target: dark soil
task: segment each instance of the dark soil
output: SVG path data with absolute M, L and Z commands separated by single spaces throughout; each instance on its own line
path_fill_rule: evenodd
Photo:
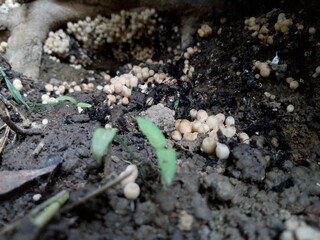
M 320 91 L 319 86 L 320 76 L 312 77 L 316 67 L 320 65 L 320 19 L 319 2 L 315 1 L 282 1 L 272 1 L 255 7 L 256 2 L 241 1 L 230 5 L 229 9 L 207 22 L 213 28 L 213 35 L 200 39 L 196 33 L 193 38 L 201 51 L 190 58 L 190 65 L 196 67 L 192 79 L 186 82 L 179 81 L 176 86 L 157 85 L 148 94 L 154 98 L 154 105 L 161 103 L 172 109 L 173 105 L 169 99 L 179 100 L 179 105 L 175 112 L 175 119 L 188 118 L 189 109 L 204 109 L 211 114 L 223 113 L 235 117 L 238 132 L 245 131 L 251 138 L 250 145 L 240 143 L 236 140 L 222 139 L 230 148 L 231 154 L 227 160 L 222 161 L 201 152 L 199 148 L 170 140 L 171 145 L 177 150 L 178 165 L 176 175 L 171 186 L 166 189 L 162 187 L 160 173 L 155 153 L 137 127 L 134 117 L 151 107 L 146 104 L 147 95 L 134 91 L 128 107 L 117 105 L 111 109 L 103 104 L 107 94 L 100 91 L 87 91 L 69 94 L 80 102 L 88 102 L 93 106 L 81 113 L 71 104 L 62 108 L 50 107 L 29 112 L 21 105 L 16 106 L 29 120 L 43 127 L 43 135 L 15 137 L 12 132 L 1 156 L 0 170 L 38 169 L 55 162 L 62 162 L 61 166 L 50 178 L 43 177 L 0 200 L 0 228 L 4 227 L 23 217 L 39 204 L 62 190 L 72 192 L 67 207 L 80 196 L 97 188 L 103 183 L 103 167 L 98 166 L 90 151 L 93 130 L 108 123 L 119 129 L 119 135 L 137 157 L 135 161 L 145 173 L 136 180 L 142 191 L 137 200 L 129 201 L 123 196 L 120 185 L 72 210 L 59 214 L 46 226 L 39 239 L 146 239 L 150 240 L 163 239 L 253 239 L 320 239 L 320 140 Z M 75 70 L 65 63 L 55 63 L 44 56 L 42 69 L 44 81 L 54 78 L 63 81 L 82 81 L 93 75 L 96 79 L 96 86 L 103 81 L 99 71 Z M 257 38 L 251 36 L 252 32 L 244 29 L 244 19 L 252 16 L 265 17 L 275 43 L 268 45 Z M 277 53 L 280 58 L 279 64 L 288 64 L 285 72 L 273 71 L 268 78 L 255 79 L 252 69 L 254 60 L 264 61 L 272 60 Z M 115 140 L 112 146 L 111 170 L 117 174 L 124 170 L 132 156 Z M 26 80 L 24 91 L 29 102 L 39 102 L 45 83 L 34 85 L 32 81 Z M 294 23 L 287 35 L 275 31 L 273 26 L 280 12 L 284 12 L 287 18 L 291 17 Z M 183 63 L 182 59 L 160 66 L 178 80 L 182 75 Z M 184 229 L 178 225 L 185 212 L 193 217 L 191 229 Z M 179 44 L 179 37 L 167 40 L 163 36 L 159 43 L 173 48 Z M 291 90 L 286 81 L 287 76 L 300 80 L 298 89 Z M 171 16 L 163 16 L 165 33 L 169 39 L 171 29 L 170 22 Z M 174 59 L 164 50 L 160 48 L 156 55 L 160 60 Z M 120 74 L 127 71 L 122 62 L 112 66 L 107 65 L 105 70 L 118 68 Z M 37 156 L 32 153 L 41 141 L 45 145 Z M 31 197 L 39 192 L 43 195 L 39 202 L 34 202 Z M 314 25 L 317 31 L 312 37 L 307 30 Z M 12 120 L 18 123 L 19 118 L 11 108 Z M 0 90 L 10 98 L 2 80 Z M 274 101 L 264 95 L 265 91 L 275 95 Z M 290 114 L 286 109 L 290 103 L 296 108 Z M 304 24 L 304 30 L 297 31 L 296 23 Z M 152 69 L 159 69 L 157 64 L 143 64 Z M 27 234 L 15 239 L 34 239 Z M 7 70 L 8 77 L 13 80 L 15 73 Z M 49 119 L 47 126 L 42 126 L 42 119 Z M 20 231 L 32 232 L 31 227 L 26 227 Z M 278 8 L 269 16 L 265 15 L 274 8 Z M 278 145 L 272 144 L 271 139 L 277 139 Z M 222 27 L 221 36 L 216 33 Z M 170 139 L 170 133 L 164 133 Z M 7 236 L 2 239 L 14 239 Z

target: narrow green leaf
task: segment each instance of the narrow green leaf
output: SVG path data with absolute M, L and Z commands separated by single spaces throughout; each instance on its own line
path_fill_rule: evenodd
M 17 103 L 25 105 L 28 108 L 26 109 L 30 109 L 30 107 L 24 100 L 21 94 L 20 93 L 13 85 L 9 80 L 6 75 L 2 68 L 0 66 L 0 71 L 2 75 L 5 80 L 7 86 L 9 90 L 12 95 L 12 96 L 16 101 Z
M 78 102 L 76 106 L 79 107 L 84 108 L 88 108 L 92 107 L 92 105 L 87 103 L 81 102 L 79 102 L 79 104 Z
M 175 100 L 173 107 L 173 109 L 177 110 L 176 109 L 178 108 L 180 101 L 178 98 L 177 100 Z
M 162 176 L 162 180 L 165 185 L 170 185 L 174 176 L 176 168 L 176 153 L 174 149 L 168 149 L 162 148 L 164 149 L 157 149 L 156 153 L 159 165 L 161 170 Z
M 153 147 L 157 149 L 160 148 L 165 148 L 166 144 L 166 139 L 165 137 L 157 126 L 149 120 L 139 117 L 137 117 L 136 120 L 138 124 L 139 128 L 147 138 L 149 142 Z
M 42 108 L 51 107 L 49 106 L 54 107 L 64 107 L 66 104 L 62 102 L 57 102 L 59 103 L 46 104 L 36 103 L 32 103 L 28 105 L 30 106 L 32 110 Z
M 77 103 L 76 99 L 72 97 L 68 96 L 61 96 L 57 98 L 56 99 L 56 100 L 61 101 L 69 101 L 74 104 L 76 105 Z
M 91 150 L 98 163 L 101 163 L 101 160 L 104 153 L 107 148 L 112 141 L 115 136 L 118 129 L 114 128 L 110 129 L 98 128 L 94 131 L 92 141 Z

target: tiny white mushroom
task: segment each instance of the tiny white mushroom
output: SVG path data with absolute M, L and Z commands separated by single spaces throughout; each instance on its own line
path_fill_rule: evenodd
M 23 87 L 22 83 L 20 79 L 14 79 L 12 84 L 13 84 L 14 87 L 19 91 L 20 91 L 24 88 Z
M 217 143 L 216 152 L 216 156 L 221 160 L 227 159 L 229 157 L 230 151 L 228 146 L 224 144 L 220 143 Z
M 120 94 L 122 92 L 123 86 L 120 82 L 116 82 L 114 85 L 114 92 L 118 94 Z
M 198 133 L 194 133 L 188 132 L 183 135 L 183 140 L 190 141 L 195 141 L 197 138 Z
M 224 135 L 225 136 L 228 138 L 232 138 L 236 133 L 236 128 L 233 126 L 228 126 L 224 128 L 220 128 L 222 132 Z
M 181 140 L 182 138 L 182 136 L 180 132 L 176 130 L 172 132 L 171 135 L 172 139 L 176 140 L 177 141 Z
M 123 190 L 124 191 L 124 195 L 127 199 L 131 200 L 135 200 L 139 195 L 140 193 L 140 189 L 139 185 L 134 182 L 132 182 L 127 184 L 126 184 Z
M 177 121 L 176 119 L 175 125 L 175 129 L 178 130 L 179 128 L 180 122 L 181 124 L 182 119 L 178 119 Z
M 202 145 L 201 147 L 202 151 L 210 155 L 214 154 L 216 149 L 217 142 L 216 142 L 215 138 L 211 137 L 207 137 L 203 139 Z
M 294 80 L 289 83 L 290 89 L 294 90 L 298 88 L 299 86 L 299 82 L 295 80 Z
M 217 117 L 213 115 L 212 115 L 208 117 L 206 121 L 206 124 L 209 126 L 210 130 L 215 129 L 217 129 L 219 125 L 220 121 L 221 122 L 218 117 Z
M 219 113 L 215 115 L 220 121 L 221 122 L 223 123 L 225 120 L 225 115 L 221 113 Z
M 206 121 L 208 117 L 208 113 L 204 110 L 202 110 L 202 109 L 198 111 L 196 115 L 197 116 L 197 120 L 201 121 L 199 122 L 204 122 Z
M 52 92 L 53 90 L 53 85 L 51 84 L 46 84 L 45 86 L 45 90 L 48 92 Z
M 292 112 L 294 111 L 294 106 L 291 104 L 290 103 L 287 107 L 287 112 L 291 113 Z
M 209 126 L 206 124 L 201 124 L 198 129 L 198 133 L 208 133 L 206 132 L 210 131 Z
M 195 121 L 191 122 L 192 128 L 192 132 L 198 132 L 199 127 L 203 124 L 198 120 L 193 120 Z
M 242 143 L 250 144 L 248 143 L 250 143 L 250 139 L 248 135 L 249 134 L 244 133 L 246 132 L 242 132 L 238 134 L 239 141 Z
M 225 124 L 228 126 L 234 126 L 235 124 L 235 120 L 232 116 L 228 116 L 225 121 Z
M 199 112 L 195 109 L 191 109 L 189 113 L 190 117 L 194 119 L 197 117 L 197 112 Z
M 128 184 L 128 183 L 135 182 L 135 181 L 138 176 L 138 170 L 136 165 L 132 164 L 129 164 L 131 165 L 128 165 L 126 169 L 124 170 L 126 171 L 121 172 L 119 176 L 121 177 L 122 176 L 128 173 L 132 173 L 131 174 L 121 181 L 122 186 L 124 186 Z
M 185 119 L 183 119 L 182 121 L 181 119 L 180 125 L 179 123 L 178 130 L 181 132 L 179 133 L 185 134 L 183 133 L 188 133 L 192 132 L 192 126 L 189 120 Z

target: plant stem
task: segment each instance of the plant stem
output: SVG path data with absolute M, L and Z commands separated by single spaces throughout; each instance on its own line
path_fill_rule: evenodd
M 63 191 L 62 193 L 61 191 L 57 199 L 46 208 L 39 214 L 33 219 L 33 224 L 38 227 L 41 228 L 47 224 L 58 211 L 62 206 L 69 198 L 69 194 L 67 191 Z

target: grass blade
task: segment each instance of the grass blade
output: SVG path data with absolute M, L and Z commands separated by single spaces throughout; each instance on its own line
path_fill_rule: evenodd
M 89 108 L 93 106 L 92 105 L 87 103 L 81 102 L 80 102 L 75 105 L 78 107 L 85 108 Z
M 30 105 L 25 102 L 21 94 L 20 93 L 13 85 L 9 80 L 6 75 L 2 68 L 0 66 L 0 71 L 2 75 L 5 80 L 7 86 L 12 96 L 16 101 L 17 103 L 25 105 L 28 108 L 26 109 L 30 109 Z
M 55 99 L 58 101 L 69 101 L 75 105 L 77 104 L 77 102 L 75 98 L 68 96 L 61 96 Z
M 101 158 L 102 160 L 103 155 L 107 148 L 114 138 L 118 130 L 119 129 L 114 128 L 110 129 L 98 128 L 94 131 L 93 135 L 92 140 L 91 150 L 98 163 L 101 163 Z

